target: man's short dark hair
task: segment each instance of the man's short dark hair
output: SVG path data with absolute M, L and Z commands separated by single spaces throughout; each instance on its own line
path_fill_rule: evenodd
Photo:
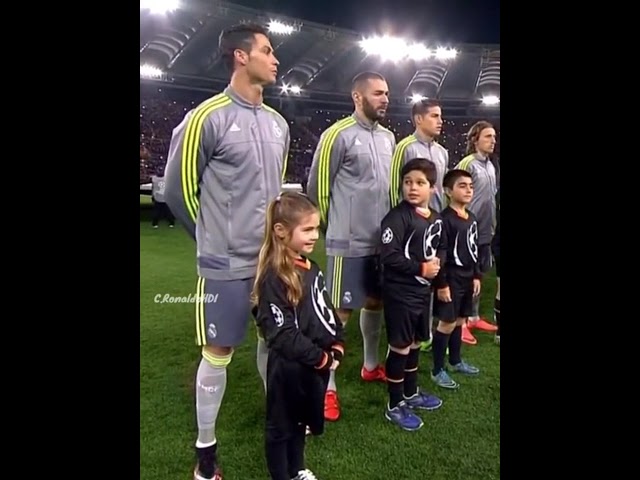
M 423 158 L 415 158 L 408 161 L 404 166 L 401 171 L 401 178 L 404 179 L 405 175 L 412 171 L 419 171 L 423 173 L 429 182 L 432 187 L 436 185 L 437 179 L 437 170 L 435 164 L 431 161 L 427 159 Z
M 219 52 L 224 63 L 231 73 L 234 68 L 234 54 L 235 50 L 240 49 L 248 54 L 251 50 L 254 42 L 256 34 L 262 34 L 268 37 L 268 32 L 263 26 L 253 23 L 240 23 L 222 31 L 219 38 Z
M 352 83 L 352 91 L 360 90 L 364 87 L 365 83 L 371 80 L 376 79 L 386 81 L 383 75 L 379 73 L 371 71 L 366 71 L 358 74 L 353 78 Z
M 418 115 L 423 115 L 427 113 L 430 108 L 439 107 L 441 106 L 440 102 L 435 99 L 424 99 L 414 103 L 412 107 L 412 113 L 411 111 L 412 118 Z

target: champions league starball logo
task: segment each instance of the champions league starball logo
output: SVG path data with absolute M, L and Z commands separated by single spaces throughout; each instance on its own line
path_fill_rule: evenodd
M 427 261 L 431 260 L 436 257 L 437 250 L 440 240 L 442 233 L 443 225 L 441 219 L 438 219 L 425 230 L 423 238 L 423 251 L 424 257 Z
M 468 230 L 467 235 L 467 244 L 469 252 L 474 262 L 477 263 L 478 259 L 478 226 L 476 221 L 473 222 Z
M 284 324 L 284 316 L 280 308 L 276 305 L 272 303 L 270 303 L 270 309 L 275 323 L 277 327 L 282 327 Z
M 328 294 L 322 273 L 320 272 L 316 277 L 311 288 L 311 297 L 314 310 L 318 318 L 330 334 L 334 336 L 336 335 L 336 327 L 337 325 L 333 310 L 328 305 Z

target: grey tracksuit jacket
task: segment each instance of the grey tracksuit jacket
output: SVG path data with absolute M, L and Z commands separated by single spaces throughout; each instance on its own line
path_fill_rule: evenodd
M 173 132 L 165 174 L 165 200 L 174 215 L 196 241 L 198 276 L 217 280 L 230 280 L 252 278 L 255 274 L 259 251 L 263 239 L 267 205 L 280 193 L 285 172 L 290 141 L 289 127 L 285 119 L 272 108 L 264 104 L 256 106 L 244 100 L 229 86 L 221 93 L 205 101 L 189 112 Z
M 380 223 L 389 209 L 389 175 L 392 156 L 395 148 L 395 138 L 392 132 L 378 124 L 370 125 L 354 114 L 337 122 L 323 132 L 314 154 L 307 187 L 310 198 L 320 207 L 322 228 L 326 229 L 326 253 L 333 256 L 360 257 L 379 254 Z
M 492 239 L 494 227 L 496 222 L 496 200 L 497 188 L 496 171 L 494 166 L 489 160 L 476 153 L 474 153 L 463 158 L 455 168 L 465 170 L 471 173 L 474 188 L 473 199 L 467 208 L 476 215 L 478 222 L 478 245 L 489 245 Z
M 436 185 L 435 191 L 430 200 L 429 207 L 436 212 L 441 212 L 446 206 L 443 184 L 443 179 L 448 170 L 449 158 L 447 150 L 441 145 L 434 141 L 427 141 L 417 131 L 398 142 L 393 157 L 390 181 L 390 188 L 391 206 L 394 207 L 402 201 L 402 187 L 401 170 L 408 161 L 414 158 L 424 158 L 430 160 L 435 164 L 437 172 Z

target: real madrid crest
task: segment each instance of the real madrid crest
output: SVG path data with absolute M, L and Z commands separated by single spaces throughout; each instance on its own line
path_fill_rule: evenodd
M 273 120 L 273 130 L 276 137 L 279 138 L 282 136 L 282 131 L 278 124 L 277 124 L 276 120 Z

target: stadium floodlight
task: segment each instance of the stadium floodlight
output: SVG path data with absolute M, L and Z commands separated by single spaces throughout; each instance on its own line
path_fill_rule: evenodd
M 482 98 L 482 103 L 487 106 L 494 106 L 499 105 L 500 101 L 499 97 L 495 95 L 487 95 Z
M 434 55 L 433 51 L 429 49 L 423 44 L 417 43 L 408 46 L 407 50 L 407 54 L 408 58 L 415 61 L 428 60 Z
M 456 58 L 458 53 L 456 49 L 447 48 L 443 47 L 438 47 L 435 53 L 435 57 L 440 60 L 449 60 L 454 59 Z
M 289 85 L 284 84 L 280 87 L 281 89 L 281 93 L 285 94 L 289 92 L 298 95 L 301 93 L 301 87 L 296 85 L 289 86 Z
M 385 36 L 381 37 L 372 37 L 367 39 L 363 39 L 360 43 L 361 47 L 367 55 L 376 55 L 381 57 L 383 61 L 389 60 L 395 62 L 402 60 L 407 55 L 407 43 L 402 39 L 397 37 Z
M 283 35 L 291 35 L 295 30 L 294 26 L 288 25 L 281 22 L 277 20 L 271 20 L 268 25 L 268 29 L 270 33 L 278 34 Z
M 149 65 L 144 64 L 146 65 L 140 65 L 140 77 L 147 78 L 158 78 L 162 77 L 163 73 L 162 70 L 156 67 Z
M 427 99 L 428 98 L 420 94 L 413 94 L 411 97 L 411 102 L 413 103 L 417 103 L 423 100 Z
M 151 14 L 164 14 L 175 11 L 179 8 L 180 4 L 180 0 L 140 0 L 140 10 L 149 10 Z
M 422 43 L 409 43 L 401 38 L 388 36 L 386 35 L 381 37 L 372 37 L 361 40 L 359 43 L 364 52 L 368 55 L 377 55 L 384 61 L 391 60 L 389 61 L 398 62 L 407 59 L 415 61 L 422 61 L 429 60 L 434 56 L 437 60 L 444 61 L 455 59 L 458 53 L 456 49 L 453 49 L 441 47 L 437 49 L 430 49 Z

